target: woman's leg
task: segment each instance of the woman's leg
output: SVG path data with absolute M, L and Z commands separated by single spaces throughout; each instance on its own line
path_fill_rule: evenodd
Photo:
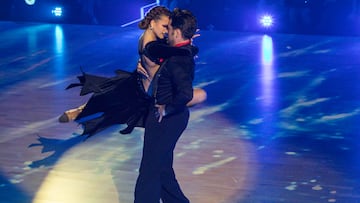
M 204 102 L 207 98 L 207 95 L 206 91 L 200 88 L 194 88 L 193 97 L 193 98 L 187 105 L 188 107 L 193 106 L 200 103 Z

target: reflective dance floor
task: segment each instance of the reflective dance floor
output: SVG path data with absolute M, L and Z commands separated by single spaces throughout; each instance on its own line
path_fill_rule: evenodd
M 194 85 L 205 89 L 209 95 L 207 101 L 191 108 L 191 117 L 188 127 L 176 147 L 174 168 L 184 192 L 193 203 L 243 203 L 284 202 L 289 203 L 360 202 L 360 37 L 271 34 L 207 31 L 203 30 L 194 43 L 201 49 L 198 55 Z M 136 129 L 131 135 L 122 135 L 117 132 L 125 126 L 113 126 L 88 139 L 80 135 L 83 129 L 75 123 L 59 123 L 57 119 L 66 110 L 83 104 L 89 97 L 78 97 L 79 89 L 64 90 L 68 84 L 75 82 L 82 69 L 86 72 L 112 77 L 115 69 L 134 70 L 137 60 L 137 40 L 142 32 L 134 26 L 125 28 L 106 26 L 67 25 L 0 22 L 0 203 L 129 203 L 133 201 L 133 193 L 142 151 L 143 129 Z

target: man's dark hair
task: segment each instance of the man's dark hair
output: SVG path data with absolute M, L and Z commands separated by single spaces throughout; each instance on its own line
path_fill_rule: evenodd
M 191 39 L 195 33 L 197 29 L 197 21 L 195 17 L 191 12 L 187 10 L 183 10 L 176 8 L 175 8 L 170 17 L 171 19 L 171 25 L 173 28 L 174 29 L 180 29 L 182 33 L 182 37 L 185 39 Z

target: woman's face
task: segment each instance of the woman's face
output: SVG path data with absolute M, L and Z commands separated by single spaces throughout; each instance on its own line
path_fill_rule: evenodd
M 152 20 L 151 25 L 152 29 L 156 36 L 157 37 L 160 39 L 162 39 L 164 38 L 166 33 L 168 32 L 168 28 L 169 18 L 168 16 L 161 16 L 161 18 L 157 20 Z

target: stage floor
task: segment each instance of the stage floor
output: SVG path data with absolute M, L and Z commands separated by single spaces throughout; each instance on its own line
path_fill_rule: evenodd
M 325 202 L 360 202 L 360 37 L 350 37 L 269 34 L 210 31 L 202 31 L 201 36 L 194 41 L 201 48 L 197 60 L 195 86 L 204 88 L 208 94 L 207 102 L 191 108 L 190 124 L 178 143 L 175 154 L 175 168 L 178 179 L 185 193 L 193 203 L 202 203 Z M 125 28 L 104 26 L 40 24 L 0 22 L 0 185 L 0 203 L 77 203 L 81 202 L 90 203 L 108 202 L 128 203 L 133 201 L 133 192 L 141 156 L 143 129 L 136 129 L 131 135 L 122 135 L 117 132 L 125 126 L 114 126 L 86 140 L 81 135 L 82 129 L 75 123 L 58 123 L 58 118 L 65 110 L 83 104 L 88 97 L 78 97 L 78 89 L 64 90 L 67 85 L 77 81 L 76 76 L 80 74 L 80 67 L 87 72 L 111 77 L 115 69 L 134 70 L 137 60 L 137 41 L 142 31 L 134 27 Z

